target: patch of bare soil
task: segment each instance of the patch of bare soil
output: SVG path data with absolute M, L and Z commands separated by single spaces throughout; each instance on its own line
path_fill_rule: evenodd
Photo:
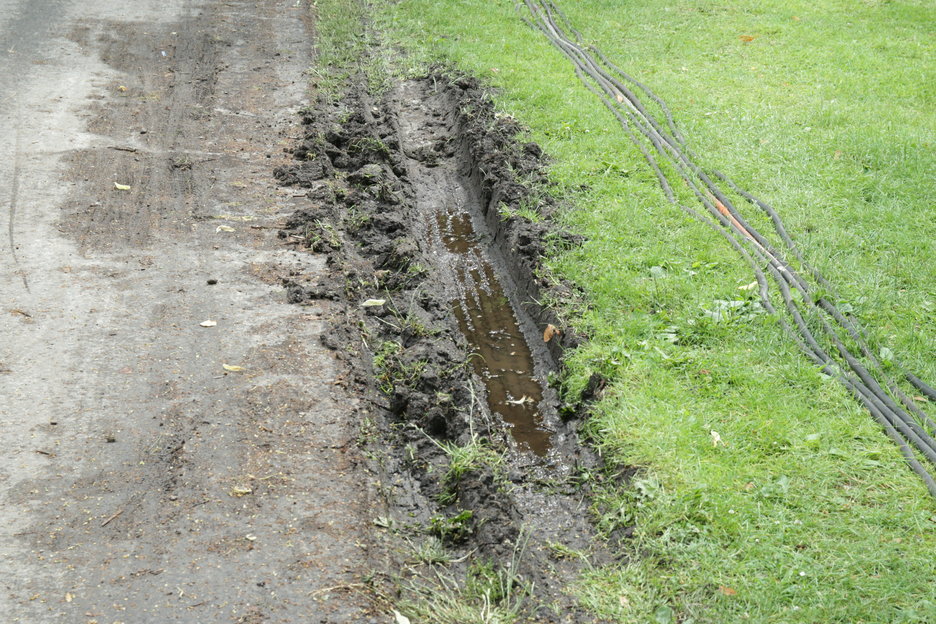
M 373 99 L 362 86 L 351 87 L 338 104 L 324 98 L 304 113 L 305 139 L 293 148 L 294 163 L 275 170 L 282 184 L 308 188 L 309 203 L 292 217 L 280 236 L 297 248 L 323 255 L 331 272 L 323 277 L 298 272 L 285 282 L 291 302 L 308 306 L 326 299 L 341 304 L 322 340 L 345 364 L 344 380 L 372 405 L 361 425 L 360 443 L 381 476 L 381 492 L 386 508 L 375 520 L 391 553 L 386 564 L 408 597 L 442 589 L 427 579 L 477 579 L 480 570 L 506 571 L 515 596 L 526 594 L 523 612 L 541 622 L 592 621 L 566 592 L 584 566 L 606 564 L 610 557 L 590 522 L 585 477 L 599 467 L 599 459 L 577 441 L 578 413 L 561 409 L 550 380 L 562 351 L 577 342 L 538 301 L 571 295 L 571 286 L 549 281 L 541 263 L 547 245 L 579 244 L 549 221 L 557 206 L 547 191 L 543 153 L 536 144 L 517 142 L 518 124 L 495 114 L 490 98 L 475 79 L 439 74 L 397 85 L 387 95 Z

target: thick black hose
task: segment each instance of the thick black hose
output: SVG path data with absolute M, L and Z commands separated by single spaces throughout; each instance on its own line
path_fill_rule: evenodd
M 936 442 L 927 428 L 936 431 L 936 424 L 906 394 L 878 361 L 860 329 L 817 291 L 833 289 L 815 268 L 808 263 L 792 239 L 776 211 L 717 171 L 711 174 L 743 199 L 766 214 L 784 247 L 818 285 L 813 285 L 784 259 L 782 252 L 745 219 L 740 210 L 696 161 L 665 102 L 645 85 L 623 71 L 595 47 L 581 45 L 583 37 L 552 0 L 522 0 L 532 19 L 523 18 L 526 23 L 544 33 L 552 44 L 572 62 L 575 73 L 612 113 L 653 170 L 668 200 L 722 235 L 750 266 L 756 275 L 762 306 L 779 321 L 785 333 L 793 337 L 800 349 L 826 374 L 837 378 L 869 411 L 898 445 L 913 470 L 922 477 L 930 492 L 936 495 L 936 483 L 917 461 L 907 443 L 911 443 L 936 466 Z M 708 214 L 701 213 L 679 201 L 672 185 L 653 152 L 669 161 Z M 784 309 L 794 322 L 791 326 L 770 301 L 769 284 L 763 266 L 779 290 Z M 666 127 L 654 118 L 635 91 L 625 83 L 633 85 L 654 102 L 664 114 Z M 839 359 L 834 358 L 820 343 L 800 309 L 804 306 Z M 902 371 L 904 378 L 927 397 L 936 400 L 936 391 L 910 373 Z M 839 331 L 848 336 L 871 365 L 871 371 L 847 348 Z M 791 289 L 799 291 L 804 302 L 800 305 L 793 299 Z M 653 147 L 652 152 L 644 146 L 641 136 Z M 900 404 L 918 417 L 919 423 Z

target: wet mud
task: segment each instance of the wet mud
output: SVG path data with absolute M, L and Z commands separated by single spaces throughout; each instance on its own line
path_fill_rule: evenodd
M 543 402 L 553 398 L 544 392 L 544 373 L 555 367 L 544 347 L 534 358 L 535 328 L 532 321 L 517 312 L 519 302 L 513 293 L 512 274 L 502 266 L 498 271 L 489 250 L 492 235 L 484 220 L 485 200 L 471 170 L 472 159 L 466 145 L 457 145 L 458 126 L 444 95 L 426 97 L 426 84 L 408 81 L 395 91 L 393 100 L 397 113 L 396 122 L 407 180 L 411 181 L 415 211 L 419 216 L 419 236 L 434 270 L 433 280 L 446 287 L 452 300 L 451 309 L 470 348 L 472 369 L 482 382 L 489 410 L 507 422 L 517 446 L 543 456 L 549 451 L 551 433 L 543 419 L 552 406 Z
M 280 183 L 307 189 L 308 205 L 294 215 L 280 235 L 288 245 L 323 256 L 331 270 L 326 277 L 294 274 L 284 282 L 290 301 L 304 306 L 328 299 L 344 304 L 322 339 L 347 366 L 344 381 L 375 407 L 362 424 L 360 440 L 380 477 L 385 513 L 378 524 L 388 548 L 387 567 L 417 585 L 423 573 L 413 551 L 429 539 L 440 539 L 451 554 L 446 570 L 457 577 L 479 561 L 512 567 L 518 581 L 534 589 L 526 611 L 540 622 L 592 621 L 564 591 L 585 566 L 606 564 L 611 558 L 590 521 L 584 476 L 599 468 L 600 459 L 578 440 L 579 419 L 561 416 L 558 395 L 549 382 L 560 367 L 561 353 L 578 342 L 539 301 L 569 295 L 572 286 L 547 280 L 541 262 L 547 246 L 580 244 L 549 221 L 557 208 L 544 173 L 545 158 L 538 146 L 516 140 L 522 129 L 511 119 L 497 115 L 488 94 L 474 78 L 439 74 L 398 84 L 382 97 L 372 97 L 363 86 L 352 87 L 338 102 L 323 98 L 304 112 L 305 138 L 291 150 L 296 162 L 275 170 Z M 480 448 L 482 460 L 454 467 L 457 449 Z

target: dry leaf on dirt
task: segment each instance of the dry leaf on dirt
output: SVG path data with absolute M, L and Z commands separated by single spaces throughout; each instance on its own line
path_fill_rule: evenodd
M 559 329 L 555 326 L 549 323 L 544 331 L 543 338 L 544 342 L 548 343 L 553 338 L 561 333 Z
M 225 225 L 220 225 L 216 228 L 216 232 L 235 232 L 236 230 L 235 228 Z
M 65 594 L 65 601 L 69 603 L 73 601 L 74 597 L 75 596 L 71 593 L 69 592 Z
M 237 497 L 241 497 L 253 493 L 252 488 L 246 487 L 235 487 L 229 492 L 231 496 Z
M 409 618 L 401 614 L 397 610 L 393 609 L 393 613 L 395 617 L 395 624 L 412 624 Z
M 213 320 L 205 320 L 200 323 L 200 326 L 205 327 L 213 327 L 217 325 L 217 322 Z
M 241 366 L 224 364 L 222 365 L 224 369 L 225 370 L 231 372 L 241 372 L 247 369 Z
M 386 299 L 368 299 L 361 304 L 362 307 L 372 307 L 381 306 L 386 303 Z
M 122 184 L 115 182 L 114 181 L 114 186 L 116 190 L 126 191 L 131 190 L 131 186 Z

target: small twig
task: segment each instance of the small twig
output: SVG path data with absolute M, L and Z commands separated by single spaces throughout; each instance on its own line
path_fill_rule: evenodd
M 108 524 L 113 520 L 122 514 L 124 510 L 122 509 L 120 510 L 119 510 L 104 521 L 102 522 L 101 527 L 105 527 Z
M 308 595 L 313 596 L 323 593 L 339 590 L 355 590 L 368 588 L 366 584 L 360 583 L 352 583 L 348 584 L 342 584 L 319 589 L 309 593 Z

